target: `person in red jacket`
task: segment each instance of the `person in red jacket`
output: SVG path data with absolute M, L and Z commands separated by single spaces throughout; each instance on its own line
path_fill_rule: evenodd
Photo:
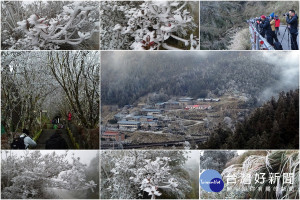
M 71 121 L 71 118 L 72 116 L 70 111 L 68 114 L 68 121 Z
M 68 115 L 68 126 L 70 126 L 70 124 L 72 116 L 71 112 L 69 112 Z
M 280 28 L 280 20 L 278 16 L 279 15 L 275 15 L 275 33 L 276 35 L 280 35 L 279 26 Z

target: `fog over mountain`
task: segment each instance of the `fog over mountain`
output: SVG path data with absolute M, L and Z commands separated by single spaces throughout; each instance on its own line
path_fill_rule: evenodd
M 163 93 L 170 96 L 191 96 L 195 98 L 214 96 L 218 97 L 226 93 L 237 93 L 246 95 L 251 103 L 261 103 L 267 100 L 272 96 L 276 96 L 280 91 L 286 91 L 298 88 L 299 82 L 298 70 L 299 62 L 299 57 L 297 53 L 291 52 L 214 52 L 203 51 L 199 52 L 137 52 L 102 52 L 102 61 L 101 65 L 102 69 L 102 104 L 117 104 L 121 106 L 127 104 L 132 104 L 141 97 L 151 92 Z

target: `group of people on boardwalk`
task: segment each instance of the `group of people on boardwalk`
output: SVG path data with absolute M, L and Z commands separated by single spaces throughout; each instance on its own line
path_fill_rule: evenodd
M 278 39 L 278 37 L 281 33 L 280 32 L 280 23 L 281 23 L 278 15 L 276 15 L 273 11 L 268 17 L 264 15 L 262 15 L 258 18 L 256 22 L 259 28 L 259 33 L 264 37 L 267 39 L 268 43 L 272 45 L 276 49 L 278 49 L 281 44 Z M 291 50 L 298 50 L 297 38 L 298 32 L 298 17 L 294 10 L 289 10 L 289 12 L 284 14 L 284 16 L 286 19 L 287 27 L 285 31 L 288 30 L 288 34 L 290 34 L 290 38 Z

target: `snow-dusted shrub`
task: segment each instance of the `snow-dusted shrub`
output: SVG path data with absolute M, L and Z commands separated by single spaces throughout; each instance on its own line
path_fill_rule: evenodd
M 192 189 L 188 173 L 183 165 L 186 161 L 186 157 L 185 152 L 171 151 L 167 152 L 151 151 L 152 152 L 144 151 L 124 151 L 120 152 L 112 151 L 105 151 L 100 154 L 101 164 L 101 198 L 124 199 L 149 198 L 149 195 L 152 199 L 159 197 L 185 198 L 186 196 Z
M 162 48 L 169 50 L 175 50 L 180 48 L 169 45 L 171 39 L 180 41 L 184 44 L 185 48 L 194 49 L 199 48 L 197 36 L 195 36 L 190 32 L 194 32 L 197 26 L 190 12 L 187 7 L 192 2 L 168 1 L 156 1 L 134 2 L 104 1 L 101 4 L 100 45 L 102 49 L 122 49 L 145 50 L 158 50 Z
M 9 49 L 25 49 L 29 50 L 50 49 L 60 49 L 62 45 L 69 45 L 76 46 L 91 38 L 94 33 L 99 31 L 99 2 L 79 2 L 79 1 L 64 5 L 61 9 L 56 11 L 55 17 L 46 16 L 43 13 L 39 14 L 34 13 L 35 11 L 31 9 L 32 14 L 22 20 L 17 22 L 17 26 L 12 29 L 12 33 L 10 36 L 8 30 L 3 30 L 2 33 L 6 39 L 2 44 L 9 47 Z M 18 34 L 18 37 L 14 36 Z
M 47 194 L 46 189 L 49 188 L 54 188 L 72 190 L 92 189 L 89 191 L 92 192 L 96 186 L 93 180 L 87 181 L 84 170 L 87 169 L 85 165 L 81 163 L 79 158 L 72 157 L 72 161 L 71 163 L 67 161 L 68 151 L 60 155 L 54 152 L 43 155 L 40 151 L 24 151 L 24 156 L 16 156 L 15 153 L 7 151 L 6 152 L 2 151 L 1 168 L 1 197 L 5 199 L 40 199 L 45 198 Z
M 170 160 L 170 158 L 164 157 L 162 158 L 158 157 L 153 161 L 152 162 L 149 158 L 145 160 L 143 168 L 140 168 L 133 172 L 134 176 L 130 177 L 130 180 L 132 180 L 139 185 L 141 190 L 147 192 L 150 197 L 151 195 L 151 199 L 155 199 L 156 196 L 161 196 L 162 193 L 158 190 L 161 189 L 165 189 L 176 190 L 178 183 L 176 179 L 174 179 L 170 173 L 170 169 L 168 161 Z

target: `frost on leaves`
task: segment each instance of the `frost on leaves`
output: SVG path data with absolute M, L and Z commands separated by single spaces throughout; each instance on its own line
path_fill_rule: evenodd
M 195 30 L 197 26 L 190 12 L 188 11 L 187 6 L 188 2 L 157 1 L 135 2 L 102 1 L 101 4 L 101 24 L 100 28 L 101 42 L 101 49 L 121 49 L 144 50 L 157 50 L 161 48 L 169 50 L 175 50 L 180 48 L 172 46 L 171 47 L 169 39 L 176 40 L 182 42 L 185 47 L 191 49 L 191 50 L 199 48 L 199 43 L 197 38 L 191 33 Z
M 126 151 L 122 152 L 106 151 L 100 154 L 101 158 L 101 198 L 122 199 L 153 198 L 186 198 L 186 196 L 192 189 L 188 172 L 184 169 L 184 164 L 186 161 L 186 157 L 184 152 L 178 152 L 172 151 L 168 152 L 150 151 L 152 152 L 142 151 Z
M 16 27 L 11 30 L 14 33 L 19 33 L 19 37 L 8 37 L 4 36 L 4 38 L 8 38 L 3 42 L 4 45 L 9 47 L 9 49 L 28 49 L 32 50 L 47 49 L 53 50 L 61 48 L 61 45 L 71 45 L 76 46 L 80 44 L 91 37 L 94 33 L 99 31 L 99 12 L 98 10 L 99 6 L 98 2 L 74 2 L 65 5 L 59 8 L 59 11 L 55 10 L 56 13 L 53 17 L 47 16 L 43 13 L 37 15 L 33 9 L 28 11 L 34 12 L 29 17 L 16 22 Z M 5 6 L 9 8 L 9 4 Z

